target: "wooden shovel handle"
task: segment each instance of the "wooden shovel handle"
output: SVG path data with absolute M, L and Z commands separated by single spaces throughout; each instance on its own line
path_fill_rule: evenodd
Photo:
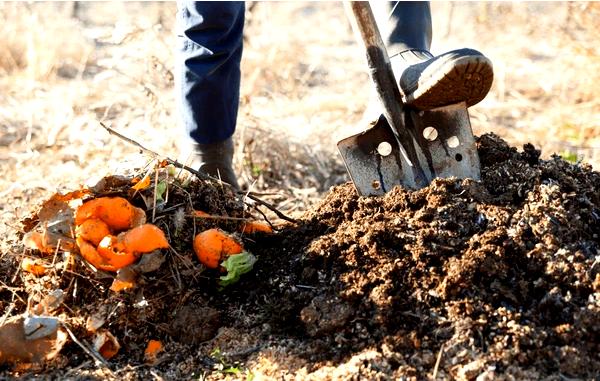
M 402 100 L 390 62 L 388 54 L 378 29 L 375 19 L 368 1 L 352 1 L 343 3 L 349 8 L 354 18 L 355 26 L 359 33 L 365 48 L 370 77 L 374 84 L 379 99 L 383 107 L 383 113 L 395 133 L 399 134 L 399 138 L 406 143 L 410 143 L 411 140 L 409 136 L 404 137 L 402 131 L 403 129 Z

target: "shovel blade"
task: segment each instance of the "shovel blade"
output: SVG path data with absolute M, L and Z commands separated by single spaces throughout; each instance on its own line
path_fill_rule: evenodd
M 374 126 L 360 133 L 341 140 L 337 145 L 352 181 L 360 195 L 369 196 L 382 195 L 397 185 L 402 185 L 402 160 L 397 140 L 384 117 L 380 117 Z M 383 156 L 377 149 L 386 149 Z
M 412 141 L 400 143 L 385 118 L 381 117 L 372 128 L 339 141 L 338 148 L 351 178 L 359 194 L 364 196 L 381 195 L 391 190 L 394 186 L 399 185 L 416 190 L 422 182 L 415 178 L 415 173 L 423 173 L 428 183 L 437 177 L 446 178 L 451 177 L 480 179 L 479 160 L 465 102 L 425 111 L 404 110 L 404 127 L 409 130 Z M 414 147 L 418 162 L 409 162 L 400 145 Z

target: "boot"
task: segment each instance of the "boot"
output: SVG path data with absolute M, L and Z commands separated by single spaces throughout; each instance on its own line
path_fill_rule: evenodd
M 239 185 L 235 174 L 232 167 L 232 162 L 234 151 L 234 145 L 231 137 L 223 142 L 208 144 L 204 144 L 194 143 L 192 147 L 192 152 L 193 158 L 191 166 L 201 172 L 223 181 L 231 185 L 235 190 L 239 190 Z
M 465 101 L 468 107 L 480 102 L 487 94 L 491 87 L 493 79 L 493 70 L 491 61 L 478 51 L 466 48 L 451 51 L 435 57 L 426 50 L 406 50 L 396 55 L 390 59 L 395 76 L 398 81 L 404 103 L 419 110 L 427 110 Z

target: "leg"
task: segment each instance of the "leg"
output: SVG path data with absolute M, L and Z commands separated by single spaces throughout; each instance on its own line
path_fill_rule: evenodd
M 220 175 L 224 180 L 232 185 L 237 185 L 231 166 L 233 147 L 231 137 L 235 130 L 239 103 L 240 71 L 244 18 L 244 2 L 202 2 L 180 1 L 178 5 L 177 23 L 178 29 L 178 48 L 176 60 L 178 101 L 183 127 L 185 132 L 184 141 L 194 146 L 196 163 L 201 171 L 214 176 Z
M 407 50 L 421 50 L 430 51 L 432 36 L 432 23 L 430 6 L 428 2 L 406 2 L 382 2 L 375 11 L 378 23 L 382 28 L 382 37 L 387 47 L 389 56 L 393 56 Z

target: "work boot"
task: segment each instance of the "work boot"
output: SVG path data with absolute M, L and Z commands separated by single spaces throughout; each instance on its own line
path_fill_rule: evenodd
M 192 148 L 192 162 L 189 166 L 203 173 L 211 176 L 229 184 L 236 190 L 239 190 L 239 185 L 235 174 L 232 167 L 232 162 L 234 151 L 234 145 L 231 137 L 223 142 L 208 144 L 193 143 Z
M 479 102 L 487 95 L 492 84 L 493 78 L 493 70 L 491 61 L 478 51 L 464 48 L 448 52 L 435 57 L 426 50 L 406 50 L 396 55 L 390 59 L 395 76 L 398 81 L 404 103 L 421 111 L 466 101 L 467 108 Z

